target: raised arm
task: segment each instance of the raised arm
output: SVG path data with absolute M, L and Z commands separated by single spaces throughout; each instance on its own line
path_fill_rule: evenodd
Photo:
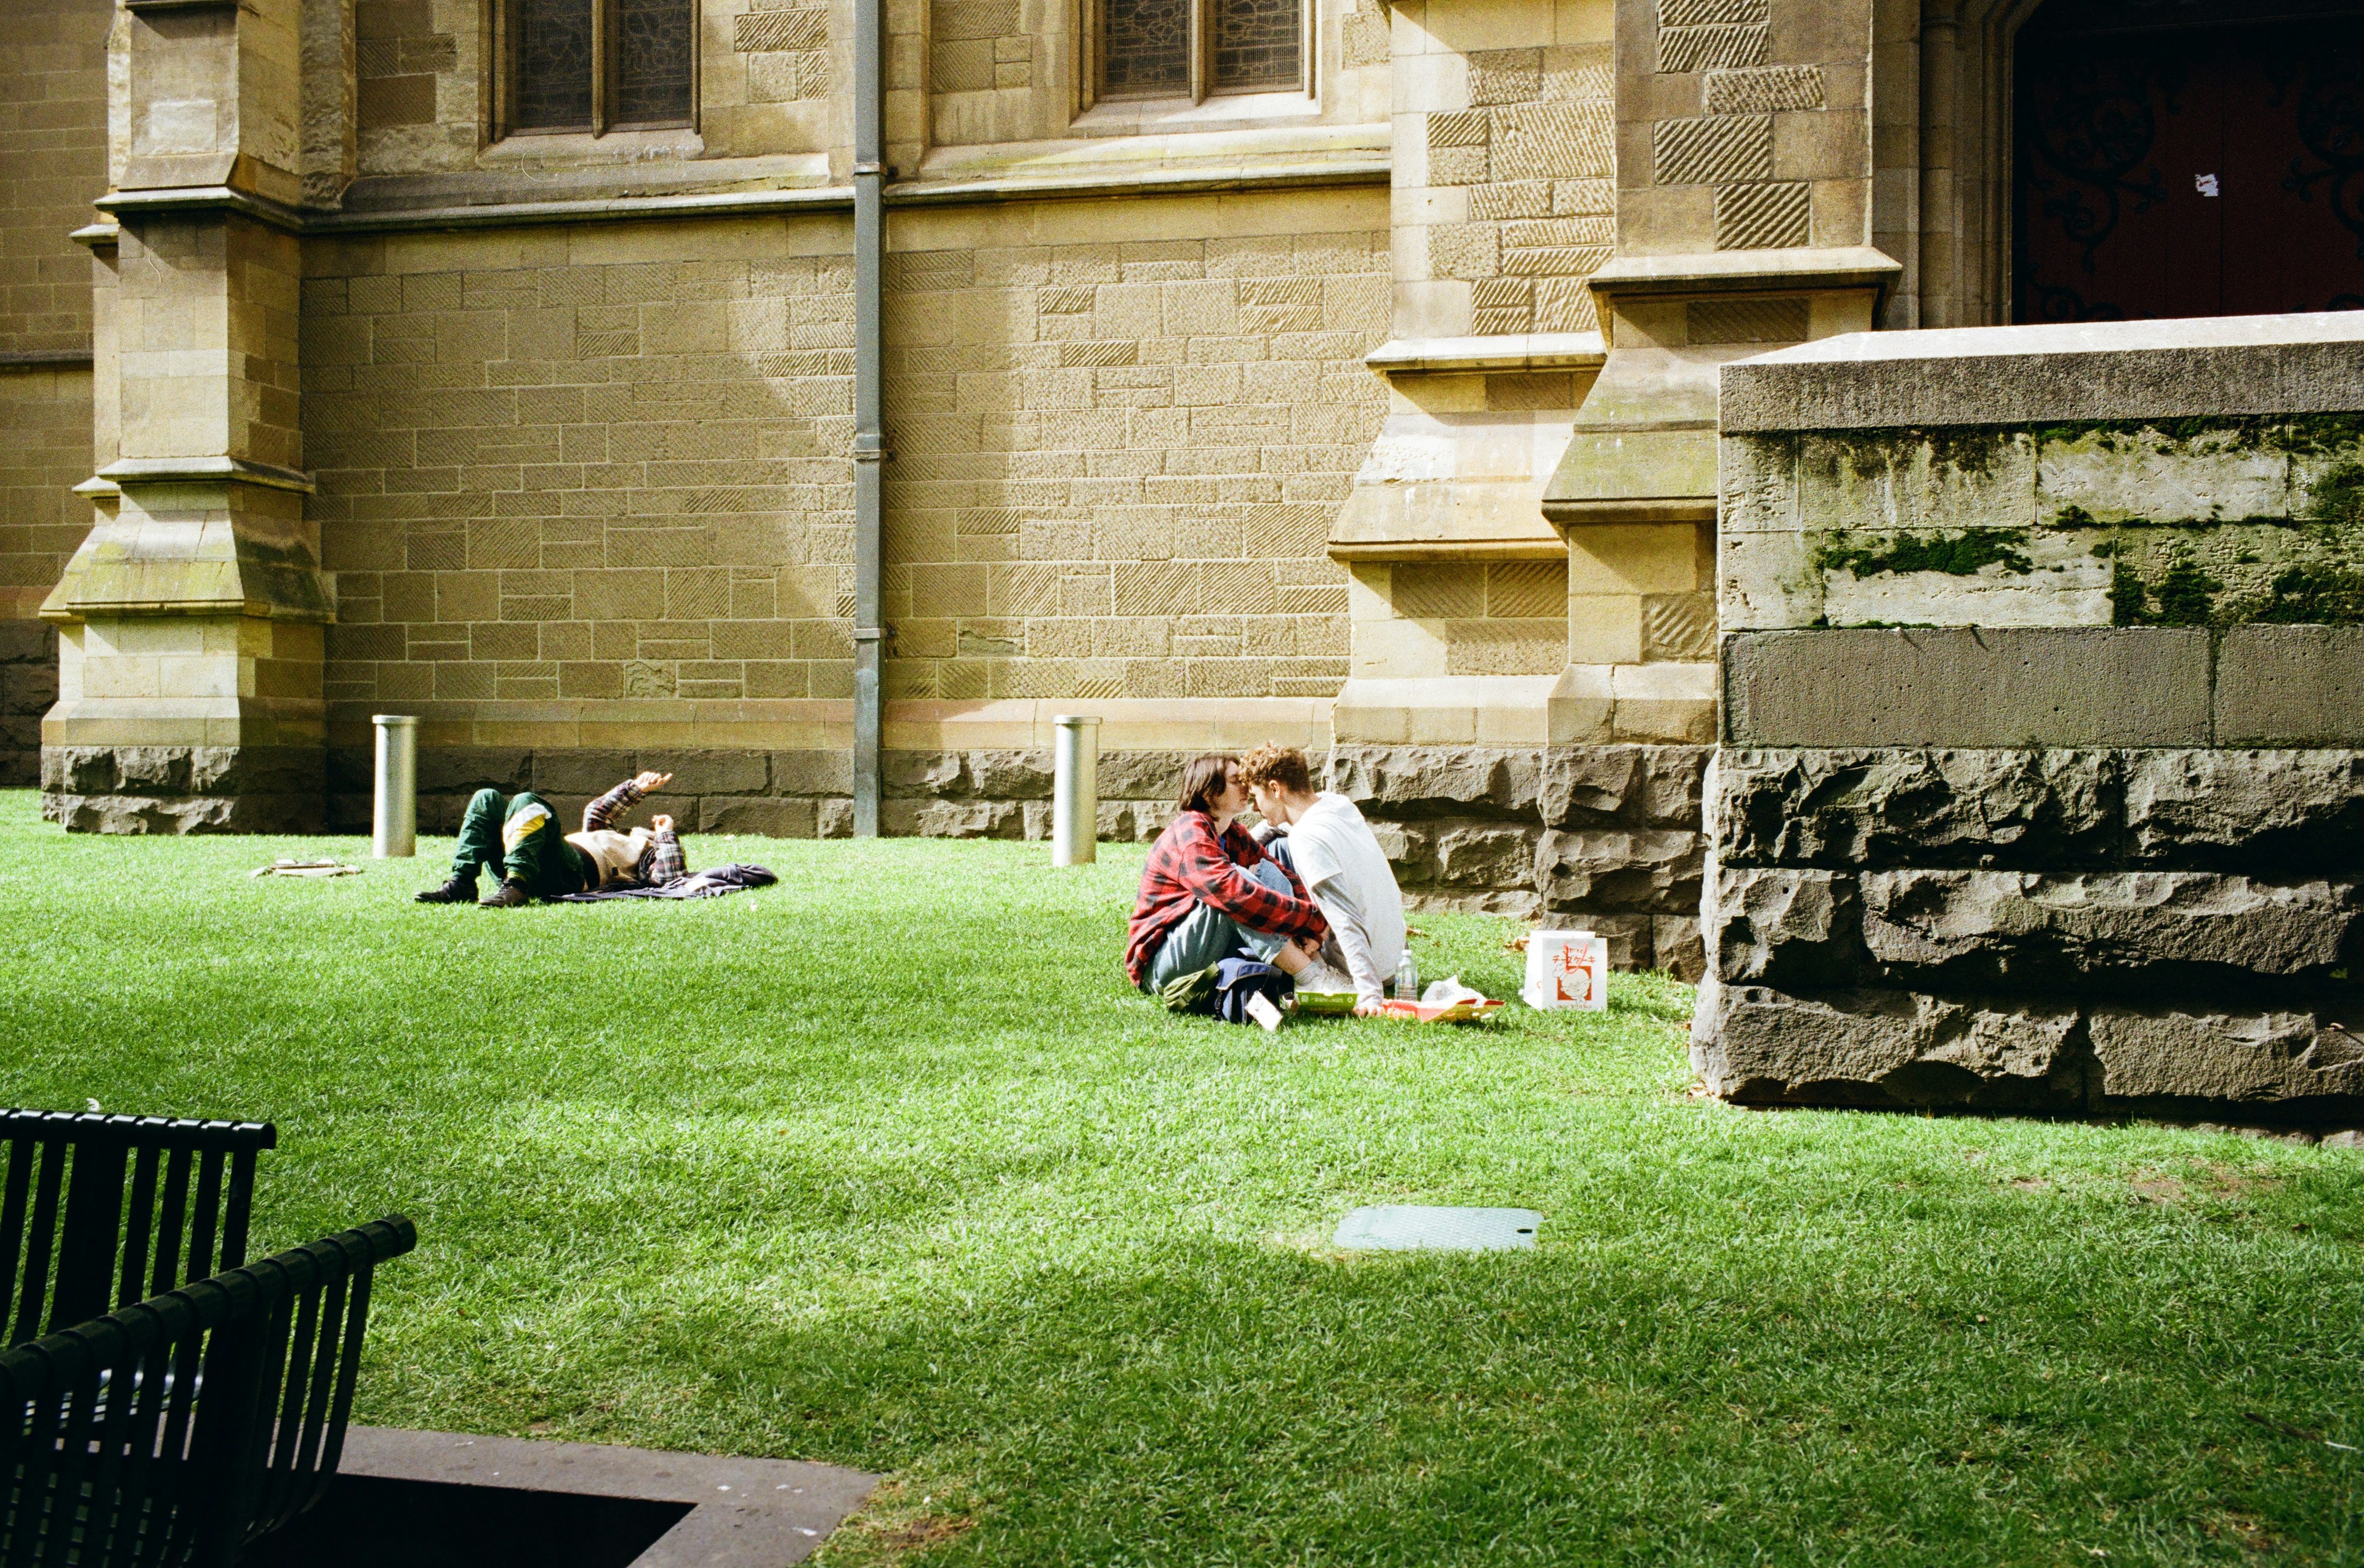
M 615 818 L 646 795 L 669 783 L 673 774 L 643 771 L 587 805 L 584 816 L 582 830 L 587 832 L 605 830 L 610 828 Z

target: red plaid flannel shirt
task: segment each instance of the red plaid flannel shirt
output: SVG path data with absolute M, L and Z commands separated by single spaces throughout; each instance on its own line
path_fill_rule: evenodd
M 686 857 L 675 828 L 653 828 L 651 839 L 630 874 L 629 881 L 651 887 L 663 887 L 686 875 Z M 582 827 L 585 833 L 611 829 L 615 818 L 644 797 L 636 779 L 629 779 L 586 806 Z
M 1267 859 L 1248 831 L 1234 823 L 1218 839 L 1210 817 L 1200 810 L 1179 814 L 1154 844 L 1141 880 L 1139 896 L 1130 921 L 1125 966 L 1137 985 L 1168 932 L 1201 902 L 1232 917 L 1242 926 L 1261 932 L 1326 940 L 1329 928 L 1297 875 L 1285 865 L 1280 867 L 1296 896 L 1282 896 L 1244 873 Z

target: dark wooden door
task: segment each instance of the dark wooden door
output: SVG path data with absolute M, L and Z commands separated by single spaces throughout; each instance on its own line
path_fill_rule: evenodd
M 2016 61 L 2015 319 L 2024 323 L 2364 308 L 2364 12 L 2278 23 L 2087 32 L 2037 19 L 2021 37 Z M 2105 10 L 2089 0 L 2077 13 Z

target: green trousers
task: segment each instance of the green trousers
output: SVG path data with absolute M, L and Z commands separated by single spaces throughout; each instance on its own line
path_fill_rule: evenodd
M 460 828 L 452 872 L 453 877 L 473 882 L 481 867 L 493 867 L 503 881 L 515 881 L 539 897 L 585 891 L 589 882 L 584 855 L 565 840 L 553 808 L 539 795 L 529 791 L 506 798 L 496 789 L 478 790 L 469 803 Z

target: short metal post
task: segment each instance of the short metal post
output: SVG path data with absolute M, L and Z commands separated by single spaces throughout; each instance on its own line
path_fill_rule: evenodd
M 416 855 L 417 717 L 409 716 L 378 715 L 373 717 L 375 732 L 375 760 L 373 831 L 373 854 L 375 859 L 410 858 Z
M 1098 717 L 1065 715 L 1054 717 L 1056 738 L 1053 834 L 1053 864 L 1061 866 L 1093 862 L 1096 859 L 1098 803 L 1097 769 Z

